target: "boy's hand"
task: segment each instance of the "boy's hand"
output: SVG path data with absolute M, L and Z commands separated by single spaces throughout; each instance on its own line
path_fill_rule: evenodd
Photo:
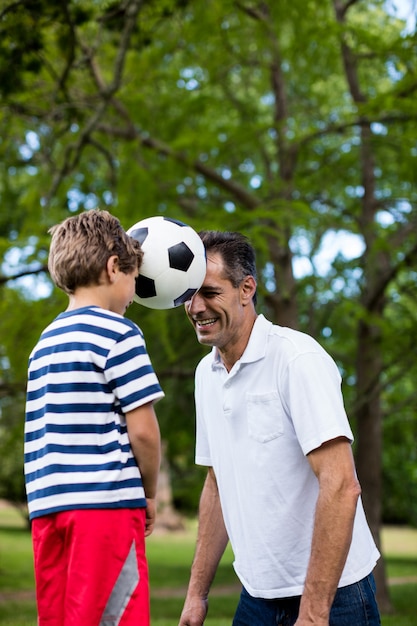
M 145 536 L 149 536 L 153 532 L 155 524 L 156 514 L 156 506 L 155 499 L 151 498 L 147 498 L 146 516 L 145 529 Z

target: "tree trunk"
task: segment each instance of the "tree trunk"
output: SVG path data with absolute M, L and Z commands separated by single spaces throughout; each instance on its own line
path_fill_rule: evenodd
M 184 530 L 184 521 L 180 514 L 174 509 L 172 495 L 171 480 L 166 451 L 167 444 L 164 440 L 162 443 L 162 453 L 160 473 L 159 476 L 156 500 L 157 508 L 157 515 L 155 528 L 159 530 L 171 531 Z
M 362 494 L 365 512 L 377 546 L 381 548 L 380 533 L 382 522 L 381 508 L 382 486 L 382 418 L 380 388 L 380 378 L 382 370 L 382 360 L 380 342 L 380 327 L 378 323 L 382 320 L 384 311 L 384 294 L 387 284 L 379 281 L 378 273 L 382 264 L 385 269 L 388 258 L 374 249 L 376 239 L 375 226 L 376 215 L 379 208 L 376 190 L 377 186 L 375 174 L 376 167 L 370 120 L 363 116 L 360 120 L 360 148 L 361 184 L 363 192 L 358 223 L 366 245 L 363 272 L 363 288 L 361 301 L 363 317 L 358 323 L 357 340 L 357 454 L 356 461 L 358 476 L 362 486 Z M 348 28 L 345 32 L 347 11 L 356 3 L 333 0 L 336 19 L 343 28 L 340 41 L 340 46 L 346 81 L 353 102 L 359 109 L 367 100 L 367 90 L 361 88 L 359 67 L 360 57 L 347 36 Z M 391 612 L 392 608 L 386 576 L 383 555 L 374 570 L 377 584 L 377 598 L 382 613 Z
M 382 417 L 379 387 L 379 379 L 382 361 L 379 346 L 380 333 L 379 328 L 360 320 L 358 330 L 357 383 L 357 434 L 356 465 L 362 489 L 363 502 L 370 528 L 379 550 L 381 551 L 381 538 L 380 533 L 382 513 Z M 392 606 L 389 593 L 384 559 L 382 555 L 374 571 L 377 587 L 377 598 L 381 612 L 386 613 L 392 612 Z

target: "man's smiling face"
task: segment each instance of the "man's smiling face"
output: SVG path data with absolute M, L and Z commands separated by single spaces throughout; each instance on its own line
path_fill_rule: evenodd
M 207 259 L 207 272 L 202 286 L 191 299 L 184 304 L 187 315 L 195 330 L 200 343 L 211 346 L 215 346 L 222 351 L 226 350 L 229 344 L 233 345 L 238 341 L 241 330 L 243 311 L 240 295 L 241 291 L 240 286 L 235 288 L 226 276 L 221 255 L 217 253 L 209 253 Z

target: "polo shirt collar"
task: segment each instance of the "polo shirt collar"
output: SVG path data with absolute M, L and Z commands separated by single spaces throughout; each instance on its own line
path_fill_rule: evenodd
M 259 314 L 256 319 L 244 353 L 238 361 L 240 364 L 254 362 L 265 357 L 267 346 L 267 340 L 272 324 L 272 323 L 265 318 L 263 314 Z M 217 348 L 213 346 L 212 353 L 213 360 L 212 365 L 213 368 L 224 367 Z

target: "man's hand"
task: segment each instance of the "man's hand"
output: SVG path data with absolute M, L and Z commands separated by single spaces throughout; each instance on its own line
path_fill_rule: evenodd
M 208 608 L 208 602 L 207 598 L 202 598 L 196 597 L 194 598 L 186 599 L 182 613 L 180 619 L 178 626 L 203 626 L 207 614 Z
M 210 587 L 219 563 L 228 542 L 228 537 L 224 523 L 216 479 L 213 468 L 209 467 L 200 500 L 199 515 L 199 526 L 197 535 L 196 550 L 192 566 L 189 587 L 178 626 L 203 626 L 208 610 L 208 596 Z

